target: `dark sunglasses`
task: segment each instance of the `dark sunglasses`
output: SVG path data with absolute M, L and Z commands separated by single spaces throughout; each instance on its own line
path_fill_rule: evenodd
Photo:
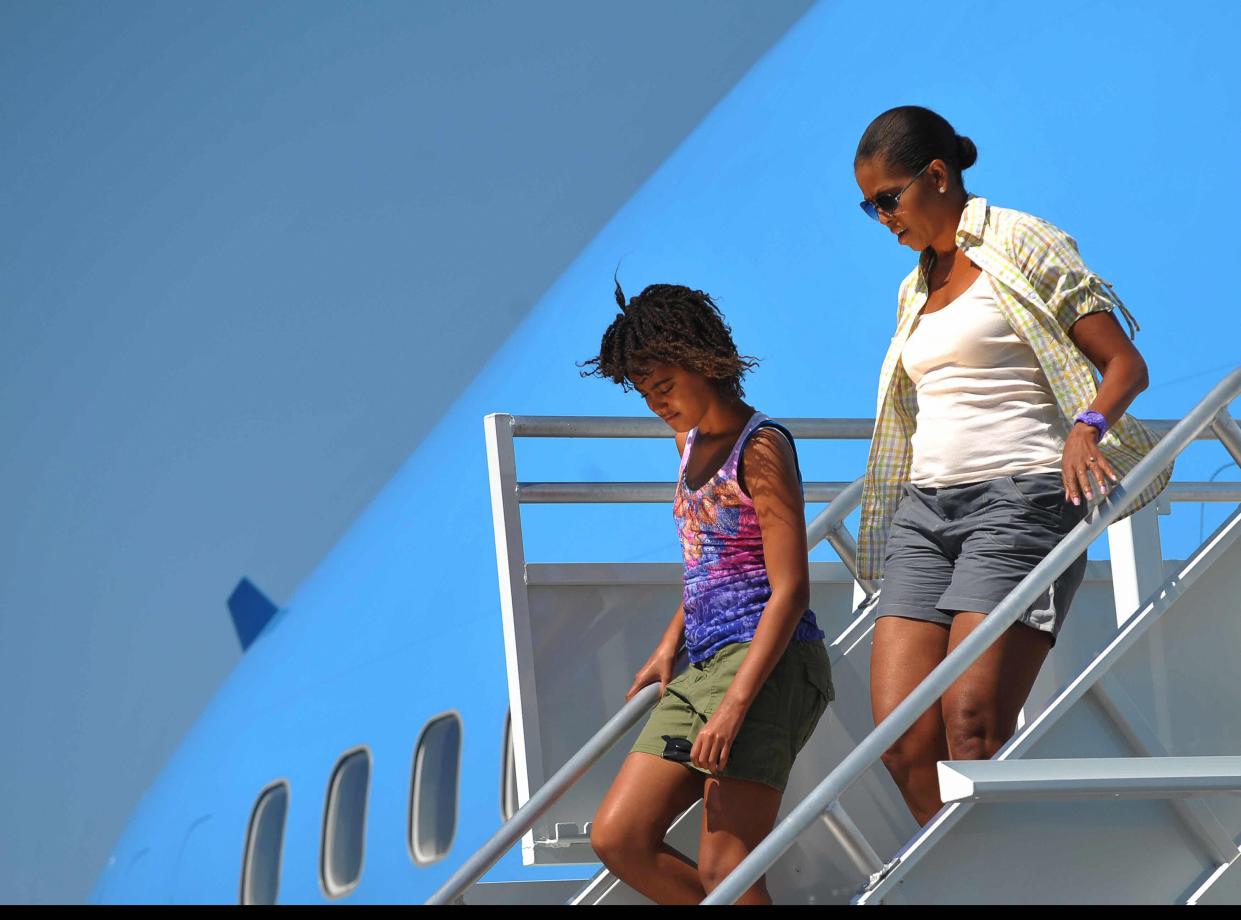
M 865 213 L 874 220 L 879 220 L 880 212 L 890 217 L 894 214 L 898 207 L 901 196 L 912 186 L 931 164 L 932 160 L 925 165 L 899 192 L 893 193 L 887 192 L 877 195 L 874 200 L 864 199 L 859 205 Z

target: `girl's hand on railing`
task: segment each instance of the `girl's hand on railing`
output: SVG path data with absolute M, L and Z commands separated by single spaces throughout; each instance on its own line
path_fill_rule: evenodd
M 627 692 L 625 698 L 627 703 L 644 686 L 656 682 L 660 683 L 660 695 L 661 699 L 668 682 L 672 679 L 677 654 L 676 650 L 669 651 L 661 646 L 656 648 L 648 660 L 636 674 L 633 684 Z

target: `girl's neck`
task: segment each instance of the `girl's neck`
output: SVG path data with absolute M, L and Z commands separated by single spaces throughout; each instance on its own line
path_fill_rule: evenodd
M 712 403 L 696 427 L 700 437 L 710 437 L 733 435 L 749 421 L 756 410 L 738 397 L 722 397 Z

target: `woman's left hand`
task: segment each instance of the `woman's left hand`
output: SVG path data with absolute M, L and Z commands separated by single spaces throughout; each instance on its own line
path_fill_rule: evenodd
M 726 697 L 717 707 L 707 723 L 697 735 L 691 751 L 691 761 L 694 766 L 716 773 L 723 769 L 727 762 L 734 742 L 744 721 L 746 711 L 730 701 Z
M 1080 422 L 1075 424 L 1066 439 L 1062 462 L 1062 476 L 1065 487 L 1066 499 L 1079 506 L 1083 494 L 1088 501 L 1093 500 L 1093 488 L 1088 474 L 1093 473 L 1103 496 L 1108 494 L 1107 479 L 1117 483 L 1119 479 L 1114 469 L 1098 447 L 1098 432 L 1095 427 Z

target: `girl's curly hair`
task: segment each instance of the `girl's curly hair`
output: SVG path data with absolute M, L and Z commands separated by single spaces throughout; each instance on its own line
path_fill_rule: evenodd
M 709 294 L 680 285 L 652 284 L 626 303 L 620 283 L 615 281 L 615 298 L 621 310 L 603 335 L 598 355 L 577 365 L 588 369 L 581 372 L 582 377 L 593 376 L 610 379 L 627 390 L 633 389 L 632 378 L 646 376 L 650 362 L 668 363 L 697 373 L 714 382 L 722 393 L 740 398 L 745 394 L 741 382 L 746 372 L 757 366 L 757 359 L 739 354 L 723 316 Z

